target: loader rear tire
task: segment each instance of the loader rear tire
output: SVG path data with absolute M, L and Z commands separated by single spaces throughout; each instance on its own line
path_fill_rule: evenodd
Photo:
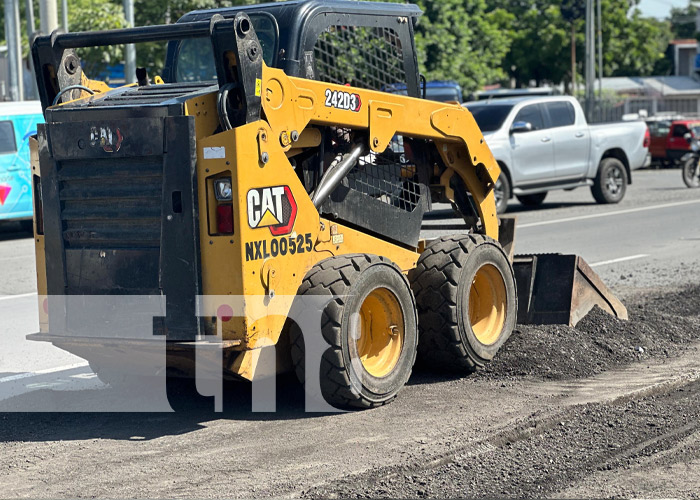
M 315 265 L 307 274 L 298 292 L 299 297 L 314 295 L 325 296 L 331 300 L 325 305 L 321 320 L 322 339 L 306 339 L 322 341 L 327 348 L 321 357 L 320 386 L 322 395 L 326 402 L 337 408 L 358 409 L 380 406 L 393 400 L 409 378 L 415 361 L 418 336 L 415 301 L 408 280 L 397 266 L 385 258 L 367 254 L 353 254 L 328 258 Z M 297 325 L 290 327 L 291 357 L 299 380 L 305 384 L 305 339 Z
M 516 286 L 512 267 L 499 243 L 484 235 L 455 235 L 437 239 L 427 247 L 420 257 L 416 267 L 409 275 L 418 306 L 419 322 L 419 333 L 418 359 L 421 364 L 429 367 L 461 372 L 470 372 L 490 361 L 510 335 L 515 325 L 517 310 Z

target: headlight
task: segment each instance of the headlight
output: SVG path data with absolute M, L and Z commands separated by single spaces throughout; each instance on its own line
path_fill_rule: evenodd
M 228 178 L 216 179 L 214 183 L 215 196 L 218 201 L 232 201 L 232 194 L 231 179 Z

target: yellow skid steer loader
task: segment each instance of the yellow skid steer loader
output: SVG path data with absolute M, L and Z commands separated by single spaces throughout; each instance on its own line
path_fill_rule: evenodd
M 308 342 L 322 342 L 319 381 L 323 398 L 338 408 L 366 408 L 390 402 L 409 378 L 416 357 L 441 368 L 470 371 L 490 361 L 508 338 L 517 321 L 574 323 L 596 304 L 623 318 L 626 312 L 579 257 L 571 256 L 533 256 L 510 258 L 513 226 L 500 230 L 492 189 L 501 172 L 470 112 L 461 106 L 425 100 L 416 61 L 414 27 L 421 12 L 415 5 L 331 0 L 305 0 L 192 12 L 174 24 L 89 33 L 55 34 L 36 38 L 32 50 L 46 122 L 33 142 L 35 232 L 41 332 L 30 335 L 87 358 L 98 376 L 111 383 L 123 367 L 111 356 L 118 351 L 133 359 L 146 355 L 154 344 L 166 346 L 170 369 L 181 374 L 191 371 L 194 349 L 216 336 L 225 374 L 252 381 L 259 373 L 260 350 L 272 346 L 287 356 L 303 378 Z M 164 297 L 165 312 L 154 320 L 150 339 L 104 335 L 71 319 L 71 307 L 89 297 Z M 79 49 L 139 42 L 168 42 L 162 78 L 137 69 L 137 83 L 112 88 L 83 74 Z M 420 240 L 421 222 L 432 201 L 450 201 L 465 219 L 464 231 L 430 241 Z M 288 314 L 302 298 L 323 298 L 318 336 L 311 338 Z M 226 298 L 243 298 L 237 307 L 221 308 Z M 390 93 L 400 83 L 406 95 Z

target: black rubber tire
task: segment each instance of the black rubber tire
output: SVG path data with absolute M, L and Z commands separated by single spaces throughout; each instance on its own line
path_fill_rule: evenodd
M 699 159 L 693 156 L 687 160 L 681 165 L 682 173 L 682 177 L 684 182 L 687 187 L 692 188 L 696 188 L 700 187 L 700 178 L 694 176 L 695 168 Z
M 541 205 L 547 196 L 547 192 L 540 193 L 525 195 L 515 195 L 520 203 L 527 206 L 536 206 Z
M 342 409 L 362 409 L 380 406 L 391 402 L 410 377 L 416 357 L 418 332 L 415 302 L 408 280 L 397 266 L 386 258 L 368 254 L 351 254 L 325 259 L 314 266 L 307 274 L 298 292 L 298 296 L 315 295 L 333 296 L 323 311 L 321 330 L 323 341 L 329 345 L 321 357 L 320 376 L 320 386 L 323 397 L 330 405 Z M 365 370 L 361 362 L 352 362 L 349 325 L 351 316 L 359 311 L 361 305 L 368 293 L 377 288 L 386 288 L 392 292 L 399 302 L 404 320 L 404 343 L 396 365 L 389 374 L 380 378 L 374 377 Z M 298 379 L 303 385 L 305 381 L 305 359 L 304 338 L 296 323 L 290 326 L 291 356 Z
M 510 335 L 515 325 L 517 313 L 517 294 L 513 269 L 499 243 L 484 235 L 454 235 L 437 239 L 427 247 L 420 257 L 416 267 L 409 275 L 418 306 L 420 339 L 418 349 L 418 359 L 421 365 L 451 371 L 470 372 L 490 361 Z M 503 326 L 497 340 L 489 345 L 482 344 L 473 332 L 469 318 L 469 290 L 476 273 L 484 264 L 491 264 L 497 268 L 503 278 L 506 292 L 506 314 Z
M 496 208 L 497 214 L 504 214 L 507 210 L 508 202 L 512 195 L 512 187 L 506 173 L 503 170 L 497 181 L 494 189 L 496 197 Z
M 604 204 L 614 204 L 618 203 L 623 199 L 626 192 L 626 188 L 629 180 L 626 170 L 622 162 L 616 158 L 606 158 L 601 161 L 593 186 L 591 186 L 591 192 L 597 203 Z M 611 175 L 616 179 L 622 180 L 621 184 L 613 189 L 608 182 Z

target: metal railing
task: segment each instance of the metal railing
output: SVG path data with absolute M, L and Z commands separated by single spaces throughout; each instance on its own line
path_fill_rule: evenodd
M 700 98 L 696 97 L 606 97 L 596 100 L 593 107 L 592 114 L 589 118 L 589 123 L 600 123 L 622 121 L 625 115 L 639 114 L 643 117 L 676 116 L 682 116 L 686 117 L 700 115 Z

